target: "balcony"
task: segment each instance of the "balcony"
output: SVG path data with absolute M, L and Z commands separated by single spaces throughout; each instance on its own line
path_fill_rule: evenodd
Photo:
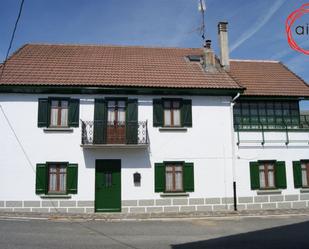
M 85 121 L 81 120 L 82 127 L 81 142 L 81 146 L 85 148 L 146 148 L 149 143 L 148 134 L 147 121 L 131 122 L 115 122 L 93 121 Z
M 278 116 L 244 115 L 234 115 L 234 128 L 237 133 L 238 145 L 241 143 L 256 143 L 258 139 L 263 146 L 266 143 L 283 143 L 287 145 L 291 143 L 296 143 L 309 144 L 308 135 L 304 136 L 304 133 L 309 133 L 309 115 L 282 116 Z M 245 136 L 239 134 L 248 134 Z

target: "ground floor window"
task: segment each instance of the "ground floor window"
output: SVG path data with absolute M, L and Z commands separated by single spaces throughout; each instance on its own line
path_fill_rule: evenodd
M 275 188 L 275 180 L 274 163 L 272 162 L 264 162 L 259 165 L 260 187 L 261 188 Z
M 78 172 L 78 165 L 74 163 L 62 162 L 48 162 L 46 163 L 38 163 L 36 166 L 36 194 L 46 194 L 44 195 L 53 194 L 77 194 Z
M 253 190 L 262 189 L 260 190 L 266 189 L 264 190 L 271 189 L 285 189 L 286 187 L 286 175 L 285 162 L 281 161 L 271 160 L 262 160 L 260 161 L 254 162 L 250 162 L 250 171 L 251 189 Z
M 48 185 L 48 193 L 64 193 L 66 192 L 67 178 L 67 165 L 65 164 L 50 164 L 48 167 L 48 180 L 49 178 Z
M 164 162 L 162 163 L 155 163 L 155 192 L 164 192 L 168 193 L 179 192 L 194 192 L 194 164 L 186 162 Z
M 302 186 L 305 187 L 309 187 L 309 161 L 303 161 L 301 165 L 302 175 Z
M 302 160 L 298 161 L 293 161 L 293 169 L 294 183 L 294 187 L 297 188 L 309 188 L 309 160 Z
M 183 191 L 183 166 L 178 164 L 167 164 L 165 168 L 165 179 L 166 177 L 165 183 L 166 181 L 165 188 L 166 192 L 179 192 Z

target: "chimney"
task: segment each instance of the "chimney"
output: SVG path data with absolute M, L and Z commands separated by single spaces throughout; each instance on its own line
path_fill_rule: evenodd
M 220 48 L 220 60 L 221 64 L 227 72 L 230 68 L 229 55 L 228 36 L 227 28 L 228 24 L 228 22 L 219 22 L 218 27 L 219 42 Z
M 204 47 L 203 62 L 203 64 L 205 71 L 209 71 L 210 72 L 215 71 L 215 64 L 216 64 L 214 51 L 211 48 L 211 40 L 206 40 Z

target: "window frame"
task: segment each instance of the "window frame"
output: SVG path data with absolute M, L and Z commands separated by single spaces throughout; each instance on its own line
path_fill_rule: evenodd
M 164 193 L 183 193 L 185 192 L 184 179 L 184 166 L 185 166 L 183 161 L 166 161 L 168 162 L 163 162 L 164 164 Z M 171 191 L 167 191 L 166 186 L 166 181 L 167 167 L 171 167 L 172 165 L 173 169 L 173 190 Z M 175 190 L 176 184 L 176 172 L 174 168 L 175 167 L 179 167 L 179 165 L 182 169 L 181 171 L 182 175 L 182 189 L 180 190 Z
M 269 161 L 265 160 L 267 161 L 258 161 L 259 165 L 259 178 L 260 176 L 260 172 L 263 171 L 265 186 L 263 187 L 261 187 L 261 181 L 260 184 L 260 190 L 268 190 L 277 189 L 276 178 L 276 161 Z M 269 186 L 269 180 L 268 173 L 271 172 L 272 172 L 273 176 L 274 186 L 272 187 Z M 272 165 L 273 167 L 273 169 L 271 170 L 268 169 L 268 165 L 269 166 Z M 262 165 L 264 168 L 262 171 L 260 168 Z M 259 180 L 260 182 L 260 177 Z
M 303 180 L 302 183 L 302 188 L 309 188 L 309 160 L 300 160 L 301 168 L 301 178 L 302 176 L 303 171 L 307 171 L 306 172 L 307 178 L 307 185 L 304 185 Z M 304 170 L 303 169 L 303 165 L 305 164 L 306 169 Z
M 238 101 L 234 107 L 233 113 L 235 122 L 234 127 L 239 130 L 259 130 L 263 129 L 272 130 L 283 130 L 286 126 L 290 129 L 295 129 L 299 128 L 299 117 L 300 119 L 299 100 L 258 100 L 260 99 L 255 100 L 243 99 L 245 100 Z M 252 110 L 253 105 L 257 109 Z
M 181 111 L 182 103 L 183 99 L 177 98 L 162 98 L 163 117 L 163 122 L 162 127 L 175 128 L 179 128 L 183 127 L 182 120 L 182 109 Z M 166 125 L 165 118 L 165 111 L 166 109 L 170 111 L 170 119 L 171 123 L 170 125 Z M 179 110 L 179 125 L 174 125 L 174 112 L 175 110 Z M 178 102 L 179 104 L 179 108 L 173 108 L 173 102 Z M 169 101 L 170 103 L 170 109 L 165 108 L 165 102 L 166 102 Z
M 46 162 L 47 172 L 47 189 L 46 194 L 49 195 L 67 195 L 68 193 L 68 162 Z M 51 166 L 55 166 L 60 168 L 60 166 L 64 166 L 66 170 L 65 173 L 65 177 L 66 185 L 65 183 L 66 188 L 65 191 L 50 191 L 50 168 Z M 57 176 L 56 174 L 57 180 L 57 184 L 56 182 L 57 188 L 60 184 L 59 175 L 57 171 Z
M 119 123 L 118 116 L 118 108 L 119 110 L 118 102 L 123 101 L 124 103 L 124 109 L 125 121 L 122 123 L 125 123 L 120 125 L 125 125 L 127 120 L 126 113 L 127 115 L 127 105 L 128 99 L 126 98 L 106 98 L 107 106 L 107 121 L 108 125 L 113 125 L 110 122 L 113 122 L 115 126 L 115 124 L 118 124 L 119 126 L 118 121 Z M 114 121 L 109 121 L 109 108 L 108 104 L 110 101 L 114 101 L 115 103 L 113 111 L 114 111 L 115 119 Z
M 49 111 L 48 128 L 68 128 L 70 127 L 69 122 L 69 118 L 70 102 L 70 98 L 66 97 L 49 97 L 48 99 L 49 107 Z M 67 124 L 66 126 L 62 126 L 61 123 L 61 111 L 58 111 L 63 109 L 65 108 L 59 108 L 59 103 L 63 102 L 61 101 L 67 101 Z M 58 101 L 57 114 L 57 124 L 56 126 L 53 126 L 51 123 L 51 119 L 52 105 L 52 101 Z M 60 116 L 60 120 L 59 122 L 59 115 Z M 60 121 L 60 124 L 59 126 L 58 123 L 59 124 Z

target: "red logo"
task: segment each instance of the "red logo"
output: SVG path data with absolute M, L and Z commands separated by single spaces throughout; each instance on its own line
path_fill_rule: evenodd
M 288 17 L 286 21 L 286 25 L 285 25 L 288 42 L 291 48 L 304 54 L 309 55 L 309 50 L 304 49 L 299 46 L 296 42 L 293 37 L 292 31 L 292 27 L 296 20 L 300 18 L 305 14 L 308 14 L 309 12 L 309 3 L 305 3 L 307 4 L 304 4 L 298 9 L 291 13 Z M 308 33 L 308 25 L 307 23 L 307 28 L 303 27 L 302 26 L 303 35 L 306 28 Z M 296 29 L 296 33 L 299 34 L 299 30 Z M 298 28 L 301 27 L 300 25 Z

